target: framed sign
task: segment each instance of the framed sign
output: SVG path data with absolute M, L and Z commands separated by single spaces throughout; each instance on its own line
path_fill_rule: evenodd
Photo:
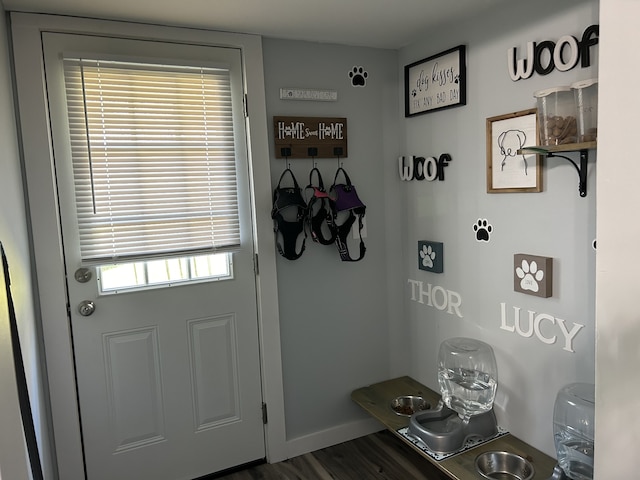
M 314 157 L 321 158 L 348 157 L 347 144 L 347 119 L 342 117 L 338 118 L 330 117 L 303 117 L 273 116 L 275 154 L 276 158 L 307 158 Z
M 457 106 L 466 105 L 466 47 L 462 45 L 405 66 L 405 118 L 434 111 Z
M 519 152 L 524 146 L 533 146 L 538 144 L 537 110 L 535 108 L 493 117 L 486 119 L 487 179 L 487 193 L 536 192 L 542 192 L 542 171 L 540 155 Z

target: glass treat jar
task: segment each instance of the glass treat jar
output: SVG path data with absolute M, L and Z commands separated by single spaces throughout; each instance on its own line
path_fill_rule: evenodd
M 537 101 L 539 130 L 540 134 L 540 141 L 542 145 L 563 145 L 577 142 L 577 132 L 576 109 L 574 95 L 569 86 L 560 86 L 534 92 L 534 96 Z
M 598 90 L 597 79 L 589 79 L 573 83 L 571 87 L 574 93 L 577 112 L 577 124 L 578 142 L 589 142 L 597 140 L 597 121 L 598 99 Z

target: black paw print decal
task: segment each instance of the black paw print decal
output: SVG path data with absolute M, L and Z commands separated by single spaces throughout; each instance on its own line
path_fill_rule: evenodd
M 349 78 L 351 79 L 351 83 L 353 87 L 365 87 L 366 83 L 366 80 L 368 76 L 368 72 L 365 71 L 362 66 L 354 66 L 349 72 Z
M 478 242 L 483 242 L 481 241 L 490 242 L 490 235 L 493 230 L 492 224 L 491 226 L 486 219 L 478 219 L 476 223 L 472 226 L 475 233 L 475 237 Z

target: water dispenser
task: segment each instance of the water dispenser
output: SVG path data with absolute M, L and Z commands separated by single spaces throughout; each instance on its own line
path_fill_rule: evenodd
M 470 338 L 458 337 L 444 340 L 440 346 L 438 357 L 438 378 L 442 399 L 436 409 L 416 413 L 410 418 L 409 433 L 418 438 L 435 452 L 450 452 L 460 449 L 469 437 L 488 438 L 498 433 L 493 407 L 497 386 L 497 365 L 492 347 L 484 342 Z
M 590 383 L 572 383 L 560 389 L 556 398 L 553 415 L 553 431 L 558 463 L 550 480 L 593 480 L 594 440 L 594 425 L 595 385 Z

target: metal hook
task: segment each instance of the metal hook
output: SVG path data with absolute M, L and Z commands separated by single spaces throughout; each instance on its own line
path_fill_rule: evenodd
M 343 155 L 343 151 L 342 147 L 334 147 L 333 152 L 334 156 L 336 156 L 338 161 L 338 168 L 341 168 L 343 164 L 342 165 L 341 158 L 342 153 Z
M 316 167 L 316 157 L 318 154 L 318 149 L 315 147 L 308 147 L 307 151 L 307 155 L 311 157 L 312 157 L 312 163 L 313 167 Z
M 285 161 L 285 170 L 290 168 L 290 163 L 289 158 L 291 155 L 291 148 L 289 147 L 282 147 L 281 150 L 281 156 L 284 157 Z

